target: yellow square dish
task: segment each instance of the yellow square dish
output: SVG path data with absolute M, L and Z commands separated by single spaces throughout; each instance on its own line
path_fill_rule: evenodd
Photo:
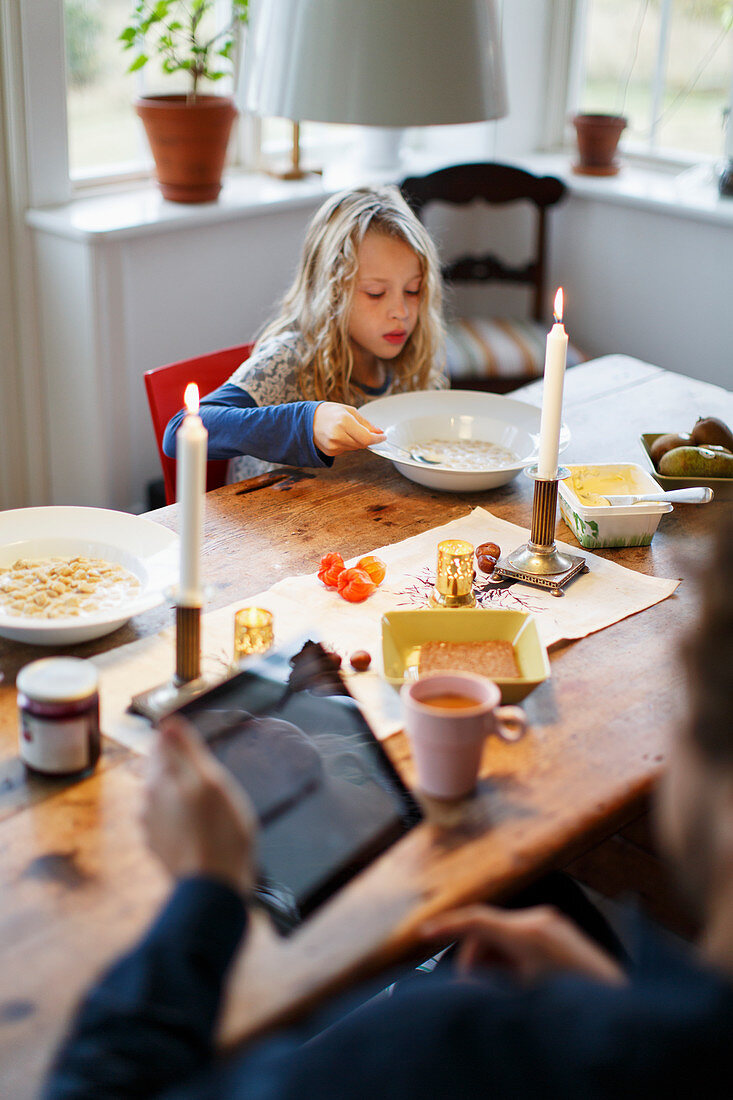
M 429 641 L 452 642 L 479 642 L 493 640 L 510 641 L 513 647 L 520 672 L 520 677 L 505 678 L 491 677 L 501 689 L 503 703 L 514 703 L 522 699 L 551 675 L 546 648 L 540 640 L 535 617 L 526 612 L 503 609 L 425 609 L 387 612 L 382 619 L 382 643 L 385 678 L 394 685 L 416 678 L 421 645 Z

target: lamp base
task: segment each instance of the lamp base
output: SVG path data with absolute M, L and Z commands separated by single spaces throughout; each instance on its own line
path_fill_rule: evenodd
M 300 180 L 315 174 L 322 174 L 323 169 L 303 169 L 301 162 L 300 135 L 300 123 L 291 121 L 291 139 L 290 160 L 282 164 L 272 163 L 265 161 L 261 166 L 261 170 L 273 177 L 284 180 Z

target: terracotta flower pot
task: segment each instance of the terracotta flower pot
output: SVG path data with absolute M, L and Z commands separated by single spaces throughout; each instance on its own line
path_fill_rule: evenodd
M 572 120 L 576 130 L 579 160 L 572 168 L 576 173 L 600 176 L 609 176 L 617 174 L 621 166 L 615 155 L 620 137 L 627 124 L 626 118 L 622 116 L 599 114 L 578 114 Z
M 175 202 L 194 203 L 215 201 L 221 189 L 221 180 L 231 128 L 237 112 L 232 99 L 223 96 L 199 95 L 194 102 L 187 102 L 185 95 L 142 96 L 135 104 L 136 111 L 142 120 L 155 162 L 156 176 L 164 198 Z

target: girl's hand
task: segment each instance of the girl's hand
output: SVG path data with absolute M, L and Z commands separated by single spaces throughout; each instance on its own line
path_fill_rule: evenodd
M 313 425 L 313 433 L 314 443 L 323 454 L 332 457 L 351 451 L 359 450 L 383 441 L 386 436 L 357 411 L 355 407 L 333 402 L 322 402 L 316 408 Z
M 470 906 L 430 920 L 419 931 L 424 940 L 444 942 L 454 940 L 460 944 L 455 968 L 464 975 L 483 967 L 497 966 L 509 970 L 521 981 L 531 982 L 548 974 L 571 971 L 608 984 L 624 984 L 625 975 L 618 963 L 565 916 L 550 906 L 544 906 L 514 911 L 485 906 Z
M 250 889 L 254 881 L 253 854 L 256 825 L 254 814 L 243 790 L 210 753 L 192 726 L 180 718 L 170 717 L 161 723 L 157 742 L 149 761 L 142 815 L 142 823 L 148 845 L 175 878 L 200 874 L 221 879 L 240 893 Z

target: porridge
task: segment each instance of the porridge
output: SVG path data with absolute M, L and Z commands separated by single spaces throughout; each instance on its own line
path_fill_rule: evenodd
M 413 455 L 456 470 L 474 470 L 499 469 L 516 465 L 517 455 L 508 449 L 497 444 L 479 440 L 446 440 L 434 439 L 412 445 L 410 449 Z
M 96 613 L 122 604 L 129 598 L 138 596 L 142 588 L 137 577 L 121 565 L 104 560 L 78 556 L 73 558 L 19 559 L 9 566 L 0 568 L 0 612 L 10 615 L 46 619 L 64 618 Z

